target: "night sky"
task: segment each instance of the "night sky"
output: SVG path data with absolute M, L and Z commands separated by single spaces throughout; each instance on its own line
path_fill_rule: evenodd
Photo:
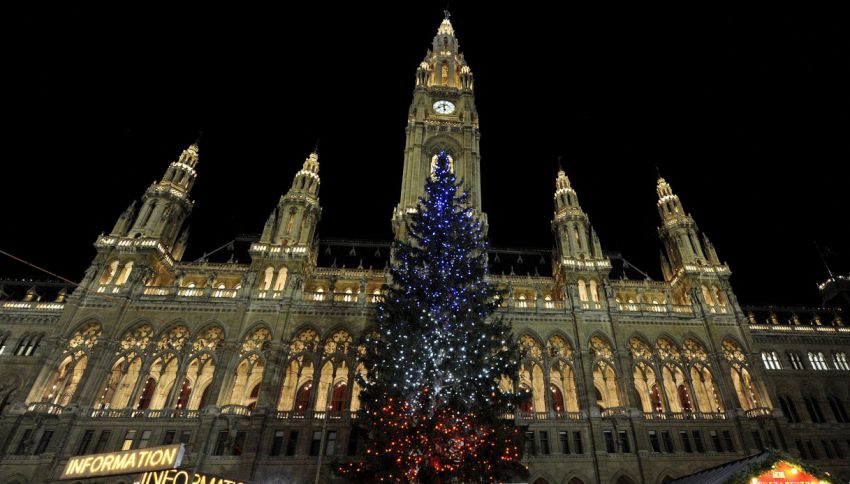
M 655 164 L 733 270 L 733 286 L 743 304 L 814 305 L 820 301 L 814 284 L 827 276 L 812 241 L 843 253 L 829 262 L 847 270 L 850 97 L 850 52 L 845 17 L 834 12 L 767 11 L 579 10 L 548 11 L 527 2 L 498 9 L 453 1 L 451 18 L 463 51 L 474 73 L 481 132 L 483 201 L 493 247 L 550 247 L 556 156 L 560 157 L 605 250 L 621 252 L 629 261 L 659 280 Z M 0 248 L 73 280 L 79 280 L 94 255 L 94 238 L 111 229 L 117 217 L 203 129 L 188 261 L 242 233 L 257 234 L 316 141 L 320 137 L 322 236 L 389 240 L 391 211 L 399 199 L 405 124 L 417 69 L 442 19 L 445 2 L 418 2 L 402 8 L 356 2 L 344 7 L 315 6 L 308 9 L 232 11 L 232 7 L 175 11 L 55 11 L 17 18 L 6 42 L 2 180 Z M 0 256 L 0 277 L 47 277 Z

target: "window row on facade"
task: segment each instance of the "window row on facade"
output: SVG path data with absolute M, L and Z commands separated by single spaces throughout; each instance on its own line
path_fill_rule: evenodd
M 807 356 L 809 369 L 820 371 L 833 370 L 846 371 L 850 371 L 850 363 L 845 352 L 836 351 L 832 352 L 828 362 L 827 358 L 822 351 L 808 351 Z M 779 370 L 784 369 L 779 353 L 776 351 L 761 351 L 762 362 L 767 370 Z M 806 369 L 800 352 L 795 351 L 786 352 L 787 359 L 791 369 L 800 370 Z
M 252 411 L 264 392 L 265 406 L 290 416 L 313 412 L 351 412 L 359 410 L 360 381 L 366 378 L 352 335 L 344 329 L 333 330 L 322 340 L 315 329 L 303 329 L 289 342 L 282 368 L 266 368 L 272 336 L 268 327 L 260 325 L 249 331 L 238 345 L 223 354 L 225 336 L 222 327 L 213 324 L 193 334 L 184 324 L 173 325 L 156 336 L 150 323 L 139 323 L 119 338 L 117 351 L 106 373 L 89 377 L 100 381 L 95 401 L 77 403 L 104 412 L 114 409 L 148 410 L 163 409 L 179 414 L 213 405 Z M 579 397 L 586 387 L 594 405 L 603 412 L 630 406 L 628 392 L 632 392 L 635 404 L 648 415 L 697 414 L 710 418 L 727 410 L 716 380 L 720 376 L 731 379 L 739 407 L 747 410 L 772 407 L 764 387 L 753 379 L 746 355 L 739 343 L 731 339 L 723 340 L 722 353 L 715 359 L 696 338 L 686 338 L 681 347 L 668 337 L 659 337 L 653 345 L 639 335 L 629 338 L 627 350 L 631 357 L 627 384 L 610 341 L 601 333 L 588 339 L 592 368 L 587 385 L 584 376 L 575 374 L 575 349 L 565 336 L 553 334 L 544 345 L 530 333 L 519 337 L 522 359 L 518 375 L 503 377 L 501 386 L 506 392 L 518 387 L 531 395 L 519 411 L 528 414 L 550 413 L 575 419 L 583 409 Z M 31 392 L 29 401 L 68 406 L 85 374 L 89 356 L 101 335 L 101 324 L 91 320 L 72 333 L 53 368 L 44 373 Z M 722 360 L 728 369 L 717 367 Z

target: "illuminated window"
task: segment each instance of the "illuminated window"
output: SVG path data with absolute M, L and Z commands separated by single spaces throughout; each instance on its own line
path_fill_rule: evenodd
M 790 362 L 793 369 L 800 370 L 804 369 L 802 361 L 799 354 L 795 352 L 788 352 L 788 357 Z
M 126 433 L 120 450 L 129 450 L 133 447 L 133 443 L 135 439 L 136 434 L 137 430 L 128 430 Z
M 829 369 L 826 363 L 825 358 L 822 352 L 813 353 L 809 351 L 808 356 L 812 369 L 819 370 L 827 370 Z
M 431 174 L 433 175 L 436 169 L 438 157 L 439 155 L 435 154 L 432 158 L 431 163 Z M 453 173 L 454 173 L 455 169 L 454 168 L 454 161 L 452 156 L 451 155 L 447 155 L 449 164 L 449 171 Z
M 842 352 L 843 353 L 837 353 L 833 354 L 833 361 L 834 365 L 837 370 L 850 370 L 850 364 L 848 362 L 846 354 Z
M 769 352 L 761 352 L 763 362 L 766 369 L 773 370 L 777 370 L 782 369 L 778 356 L 778 354 L 774 351 Z

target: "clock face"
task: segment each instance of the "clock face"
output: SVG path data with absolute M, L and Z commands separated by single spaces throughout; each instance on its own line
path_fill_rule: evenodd
M 440 114 L 450 114 L 455 111 L 455 106 L 452 102 L 445 100 L 439 100 L 434 103 L 433 107 L 436 112 Z

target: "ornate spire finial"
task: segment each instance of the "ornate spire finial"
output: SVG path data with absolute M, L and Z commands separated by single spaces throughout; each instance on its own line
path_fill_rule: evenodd
M 555 158 L 557 159 L 558 167 L 559 171 L 564 171 L 562 165 L 562 155 L 559 155 Z
M 662 179 L 662 178 L 658 164 L 656 163 L 654 166 L 656 174 L 657 179 Z
M 449 19 L 451 16 L 451 14 L 449 10 L 449 6 L 448 1 L 446 5 L 446 6 L 443 12 L 444 12 L 444 19 Z
M 319 146 L 319 144 L 320 138 L 318 137 L 317 136 L 314 148 L 313 153 L 318 154 Z

